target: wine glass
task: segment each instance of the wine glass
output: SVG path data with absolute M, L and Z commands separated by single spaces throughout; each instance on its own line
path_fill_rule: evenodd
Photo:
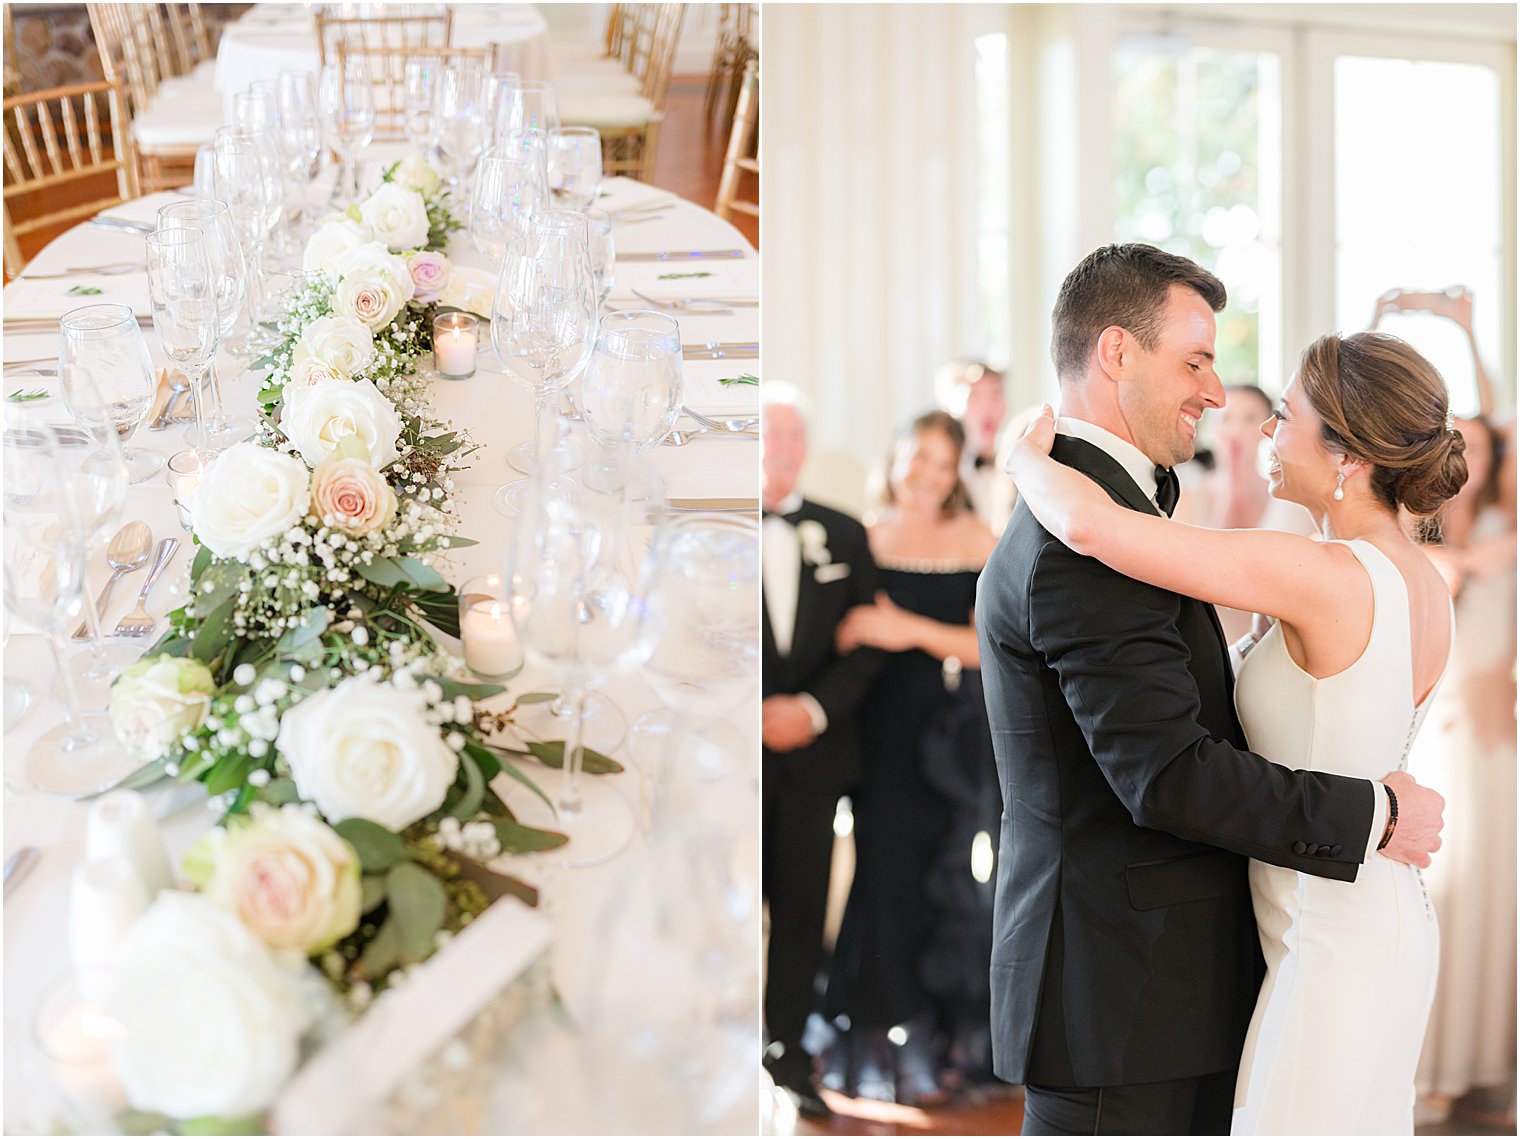
M 560 126 L 556 92 L 552 85 L 542 81 L 520 79 L 505 89 L 496 111 L 495 131 L 499 135 L 518 130 L 531 130 L 547 136 Z
M 509 462 L 519 470 L 527 471 L 553 442 L 543 436 L 551 425 L 550 404 L 580 373 L 589 358 L 596 325 L 596 303 L 586 244 L 585 220 L 578 215 L 551 210 L 533 215 L 534 232 L 507 245 L 492 306 L 491 329 L 493 346 L 506 373 L 533 393 L 535 405 L 534 439 L 509 453 Z M 516 480 L 499 488 L 494 501 L 498 510 L 510 516 L 517 513 L 524 480 Z
M 283 227 L 285 190 L 284 161 L 280 148 L 276 87 L 275 81 L 261 81 L 251 84 L 233 97 L 233 124 L 241 134 L 254 140 L 266 165 L 266 169 L 260 183 L 264 193 L 263 221 L 276 257 L 285 252 L 285 232 Z
M 695 514 L 667 522 L 656 539 L 662 571 L 650 600 L 659 615 L 662 634 L 641 674 L 665 707 L 645 714 L 635 722 L 631 745 L 640 764 L 651 770 L 664 763 L 661 801 L 668 806 L 674 798 L 674 757 L 692 755 L 692 767 L 716 776 L 732 769 L 733 759 L 744 755 L 744 740 L 722 721 L 755 693 L 759 666 L 760 530 L 752 518 Z
M 346 60 L 341 64 L 331 64 L 322 69 L 319 98 L 327 133 L 327 142 L 340 157 L 341 170 L 333 198 L 340 201 L 345 194 L 351 200 L 359 197 L 357 158 L 373 139 L 376 127 L 373 88 L 364 62 L 357 60 Z
M 159 229 L 190 227 L 201 230 L 207 239 L 207 250 L 217 288 L 217 301 L 223 341 L 230 336 L 238 321 L 248 289 L 247 270 L 227 203 L 215 200 L 171 203 L 159 208 Z M 208 370 L 212 414 L 205 426 L 206 444 L 210 449 L 219 450 L 252 435 L 257 425 L 251 416 L 226 416 L 214 358 Z M 186 429 L 185 439 L 193 447 L 202 446 L 201 424 Z
M 439 147 L 449 170 L 449 183 L 453 188 L 468 184 L 475 164 L 487 141 L 487 123 L 485 118 L 483 68 L 477 60 L 460 59 L 443 69 L 437 96 L 437 123 Z
M 98 304 L 79 307 L 65 314 L 60 323 L 60 378 L 64 401 L 75 421 L 97 440 L 119 439 L 131 484 L 143 482 L 163 467 L 163 458 L 156 453 L 125 446 L 147 417 L 156 396 L 157 383 L 147 345 L 131 306 L 118 304 Z
M 6 403 L 4 410 L 3 489 L 4 602 L 12 617 L 45 631 L 53 656 L 65 722 L 41 736 L 26 755 L 26 774 L 34 786 L 48 793 L 79 795 L 102 791 L 133 770 L 134 763 L 123 754 L 107 715 L 84 713 L 66 656 L 66 632 L 86 605 L 86 571 L 89 537 L 125 482 L 124 472 L 71 457 L 47 422 L 23 406 Z
M 661 497 L 658 475 L 651 469 L 635 471 L 631 458 L 648 452 L 668 434 L 679 415 L 683 390 L 682 355 L 679 325 L 670 315 L 650 310 L 633 310 L 607 314 L 601 319 L 590 360 L 581 381 L 581 412 L 589 434 L 599 446 L 614 453 L 610 460 L 588 466 L 584 478 L 587 485 L 606 493 L 621 487 L 637 501 Z
M 477 163 L 470 215 L 470 233 L 476 248 L 495 270 L 500 269 L 507 244 L 527 232 L 529 218 L 548 204 L 543 146 L 540 139 L 530 134 L 518 133 L 510 136 L 506 142 L 485 152 Z
M 260 312 L 264 309 L 264 297 L 261 258 L 267 236 L 265 220 L 269 199 L 267 179 L 270 172 L 266 158 L 255 141 L 233 127 L 222 127 L 216 133 L 216 198 L 226 204 L 240 240 L 245 259 L 249 336 L 244 343 L 256 332 Z
M 616 260 L 611 216 L 605 211 L 589 208 L 578 211 L 588 220 L 588 251 L 599 302 L 605 302 L 614 287 Z
M 214 143 L 203 143 L 196 147 L 192 192 L 196 199 L 216 199 L 215 148 Z
M 197 425 L 204 423 L 202 384 L 221 337 L 221 316 L 217 299 L 220 278 L 215 272 L 203 230 L 186 226 L 159 230 L 147 235 L 147 269 L 155 329 L 166 357 L 188 377 Z M 203 445 L 193 449 L 199 466 L 203 468 L 217 452 Z M 208 435 L 201 433 L 202 444 Z
M 571 209 L 584 210 L 593 205 L 597 197 L 602 173 L 601 139 L 597 129 L 590 127 L 558 127 L 548 133 L 548 162 L 550 187 L 558 205 Z
M 440 58 L 432 56 L 407 59 L 403 77 L 405 126 L 408 139 L 414 149 L 426 158 L 430 156 L 437 143 L 438 127 L 437 111 L 438 93 L 443 65 Z
M 635 668 L 648 657 L 658 630 L 647 600 L 654 566 L 648 559 L 632 559 L 629 547 L 629 513 L 623 500 L 584 492 L 565 477 L 555 455 L 548 454 L 523 502 L 523 515 L 512 544 L 507 571 L 509 606 L 527 664 L 559 681 L 570 714 L 565 718 L 563 773 L 555 799 L 559 827 L 570 835 L 564 864 L 574 866 L 596 865 L 619 853 L 636 829 L 633 809 L 618 789 L 604 778 L 589 781 L 582 777 L 584 702 L 592 687 Z
M 285 171 L 293 192 L 291 224 L 298 246 L 305 237 L 305 219 L 307 194 L 321 150 L 321 118 L 316 89 L 316 77 L 311 71 L 287 70 L 280 73 L 277 80 L 277 103 L 280 145 Z

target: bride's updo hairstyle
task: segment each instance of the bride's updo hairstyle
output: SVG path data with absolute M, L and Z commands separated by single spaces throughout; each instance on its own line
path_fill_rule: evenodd
M 1446 385 L 1437 370 L 1405 341 L 1386 333 L 1362 332 L 1344 338 L 1332 333 L 1318 339 L 1303 352 L 1298 373 L 1300 387 L 1323 425 L 1323 435 L 1329 447 L 1371 464 L 1371 490 L 1390 509 L 1404 508 L 1419 518 L 1433 514 L 1464 485 L 1468 477 L 1463 436 L 1453 428 Z

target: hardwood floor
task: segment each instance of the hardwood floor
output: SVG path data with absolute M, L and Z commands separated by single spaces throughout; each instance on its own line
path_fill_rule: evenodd
M 657 145 L 653 183 L 709 208 L 715 203 L 729 137 L 717 111 L 709 120 L 703 111 L 707 79 L 705 75 L 673 76 L 668 92 L 665 115 Z M 755 247 L 759 249 L 759 219 L 736 212 L 731 220 Z M 757 201 L 758 189 L 746 173 L 740 188 L 740 196 Z

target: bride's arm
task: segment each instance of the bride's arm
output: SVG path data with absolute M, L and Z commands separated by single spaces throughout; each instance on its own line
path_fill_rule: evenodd
M 1094 557 L 1118 572 L 1162 588 L 1230 608 L 1269 614 L 1299 627 L 1333 613 L 1342 585 L 1352 585 L 1359 570 L 1330 546 L 1299 535 L 1263 530 L 1211 530 L 1132 510 L 1116 503 L 1090 478 L 1048 457 L 1055 430 L 1052 413 L 1040 416 L 1013 449 L 1008 468 L 1021 495 L 1044 528 L 1074 552 Z

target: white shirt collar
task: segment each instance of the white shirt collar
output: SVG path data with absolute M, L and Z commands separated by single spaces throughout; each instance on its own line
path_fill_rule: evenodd
M 803 504 L 803 496 L 795 490 L 782 499 L 777 505 L 773 513 L 780 515 L 789 515 L 800 509 Z
M 1099 448 L 1120 464 L 1147 498 L 1154 499 L 1157 489 L 1155 470 L 1156 464 L 1131 443 L 1088 421 L 1064 416 L 1056 419 L 1056 431 L 1061 434 L 1080 439 Z

